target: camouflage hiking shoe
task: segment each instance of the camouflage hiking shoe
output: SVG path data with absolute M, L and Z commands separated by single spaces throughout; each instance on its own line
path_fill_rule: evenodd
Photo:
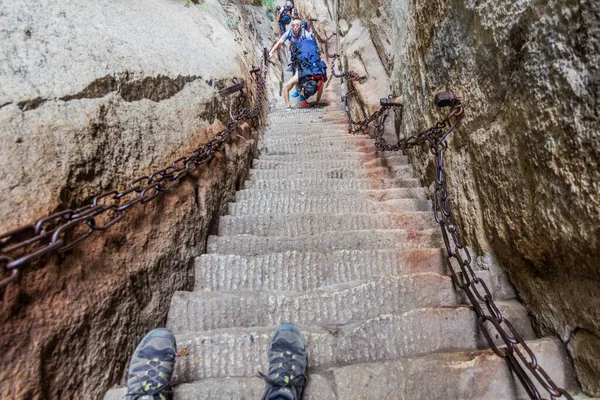
M 125 398 L 128 400 L 166 400 L 170 398 L 171 390 L 170 392 L 171 376 L 173 372 L 176 355 L 176 347 L 175 338 L 173 334 L 170 330 L 162 328 L 157 328 L 148 333 L 142 340 L 137 347 L 130 362 L 127 380 L 127 393 Z
M 271 340 L 268 354 L 269 362 L 269 370 L 268 377 L 261 373 L 260 376 L 266 381 L 266 387 L 263 395 L 262 400 L 300 400 L 303 388 L 307 378 L 306 373 L 307 361 L 307 353 L 305 340 L 299 328 L 294 323 L 282 323 L 277 328 Z

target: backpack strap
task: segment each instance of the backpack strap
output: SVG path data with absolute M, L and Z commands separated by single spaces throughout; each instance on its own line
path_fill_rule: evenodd
M 322 75 L 314 75 L 310 78 L 313 80 L 318 80 L 318 86 L 317 90 L 321 90 L 322 87 L 325 81 L 325 77 Z

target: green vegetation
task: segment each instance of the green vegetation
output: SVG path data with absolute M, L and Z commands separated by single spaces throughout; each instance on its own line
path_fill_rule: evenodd
M 204 4 L 204 0 L 183 0 L 185 4 L 186 7 L 190 6 L 191 3 L 196 4 L 194 5 Z
M 273 12 L 275 11 L 275 0 L 253 0 L 253 4 L 258 6 L 263 5 L 267 8 L 268 11 Z
M 228 27 L 232 30 L 237 28 L 239 24 L 240 20 L 236 17 L 235 16 L 227 15 L 227 17 L 226 18 Z

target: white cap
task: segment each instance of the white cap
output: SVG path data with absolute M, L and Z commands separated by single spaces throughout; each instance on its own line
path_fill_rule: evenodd
M 293 3 L 291 1 L 287 1 L 286 3 L 286 7 L 293 7 Z

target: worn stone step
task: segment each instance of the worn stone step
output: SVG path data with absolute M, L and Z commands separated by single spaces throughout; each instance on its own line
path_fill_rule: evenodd
M 339 197 L 344 198 L 353 198 L 366 199 L 376 201 L 384 201 L 394 199 L 408 199 L 412 198 L 421 199 L 426 199 L 426 194 L 424 189 L 420 187 L 410 188 L 397 188 L 378 190 L 374 189 L 358 190 L 349 189 L 345 190 L 309 189 L 302 189 L 294 191 L 261 190 L 257 189 L 245 189 L 236 192 L 236 201 L 240 201 L 252 199 L 259 200 L 268 199 L 281 194 L 296 195 L 314 195 L 325 196 L 333 198 Z
M 269 115 L 269 121 L 272 125 L 281 124 L 292 124 L 296 126 L 315 122 L 322 122 L 329 123 L 337 121 L 341 119 L 347 119 L 346 114 L 342 111 L 337 111 L 329 109 L 315 109 L 313 108 L 309 109 L 295 108 L 290 111 L 285 111 L 285 109 L 272 111 Z
M 424 356 L 434 353 L 454 352 L 488 348 L 487 342 L 478 329 L 476 314 L 467 306 L 453 307 L 435 307 L 412 310 L 402 314 L 389 314 L 348 325 L 334 325 L 325 330 L 300 326 L 306 339 L 312 368 L 320 368 Z M 178 358 L 175 369 L 174 380 L 181 383 L 209 378 L 254 376 L 267 365 L 267 350 L 274 327 L 259 328 L 235 328 L 176 335 L 179 353 L 187 355 Z M 516 302 L 499 302 L 499 307 L 524 339 L 529 340 L 535 337 L 524 308 Z
M 393 172 L 395 178 L 406 179 L 413 178 L 413 174 L 412 165 L 406 165 L 390 167 L 385 166 L 381 166 L 370 168 L 348 168 L 340 167 L 312 169 L 254 169 L 249 172 L 249 180 L 280 179 L 296 179 L 300 178 L 313 179 L 339 179 L 382 178 L 390 178 Z
M 346 130 L 340 129 L 332 129 L 330 125 L 326 124 L 321 125 L 312 125 L 308 129 L 299 128 L 298 126 L 290 125 L 284 126 L 280 125 L 269 127 L 264 134 L 263 139 L 269 141 L 273 139 L 290 138 L 299 137 L 306 138 L 310 138 L 313 140 L 319 140 L 323 138 L 335 138 L 358 137 L 367 137 L 363 136 L 349 135 Z
M 351 135 L 343 135 L 334 137 L 328 136 L 311 137 L 302 135 L 301 130 L 297 135 L 287 136 L 278 135 L 274 134 L 263 137 L 260 142 L 260 147 L 267 146 L 267 147 L 277 145 L 299 145 L 310 144 L 318 147 L 327 144 L 341 144 L 364 145 L 373 145 L 374 141 L 373 139 L 363 136 Z
M 269 161 L 284 161 L 292 163 L 298 162 L 311 161 L 336 160 L 358 160 L 361 162 L 366 162 L 376 160 L 380 158 L 382 154 L 373 150 L 365 152 L 354 152 L 348 151 L 331 153 L 331 152 L 296 154 L 287 154 L 283 155 L 262 153 L 260 156 L 260 160 Z
M 261 398 L 265 389 L 265 381 L 256 377 L 250 378 L 218 378 L 208 379 L 188 384 L 177 385 L 174 389 L 174 400 L 191 400 L 216 399 L 257 400 Z M 328 377 L 317 374 L 311 374 L 303 391 L 302 400 L 309 400 L 336 399 L 336 394 L 333 385 L 333 380 Z M 267 369 L 261 372 L 267 373 Z
M 360 281 L 323 287 L 309 292 L 251 291 L 218 292 L 198 291 L 193 292 L 181 291 L 173 295 L 167 321 L 168 328 L 177 333 L 183 333 L 240 327 L 273 326 L 286 321 L 293 321 L 298 324 L 308 326 L 319 326 L 325 329 L 330 325 L 337 324 L 345 325 L 387 314 L 401 314 L 414 309 L 441 306 L 455 306 L 468 301 L 461 291 L 455 289 L 451 277 L 432 273 L 414 273 L 391 276 L 381 276 Z M 486 282 L 493 297 L 494 293 L 488 271 L 478 271 L 478 277 Z
M 317 138 L 297 136 L 264 137 L 259 144 L 260 148 L 282 147 L 289 146 L 301 148 L 337 148 L 348 147 L 346 148 L 374 146 L 374 140 L 363 136 L 358 136 L 346 135 L 348 136 L 336 137 L 321 137 Z
M 380 158 L 365 162 L 358 160 L 342 160 L 328 159 L 313 161 L 287 161 L 265 160 L 253 160 L 252 168 L 256 170 L 311 170 L 315 169 L 326 170 L 336 169 L 353 170 L 357 170 L 366 168 L 400 166 L 409 165 L 406 156 L 398 156 L 396 157 L 390 157 L 386 159 Z
M 420 184 L 418 180 L 413 178 L 409 179 L 397 179 L 399 178 L 383 179 L 372 178 L 368 179 L 273 179 L 250 181 L 245 181 L 245 189 L 252 189 L 281 190 L 290 190 L 294 191 L 307 189 L 320 190 L 337 190 L 344 189 L 359 190 L 380 189 L 403 188 L 421 188 Z
M 346 151 L 357 152 L 372 152 L 374 148 L 373 140 L 351 141 L 346 139 L 332 140 L 334 139 L 321 141 L 317 144 L 313 143 L 279 143 L 259 146 L 261 154 L 275 154 L 279 155 L 296 154 L 304 154 L 319 153 L 323 152 L 331 154 L 334 159 L 335 154 Z
M 325 252 L 336 250 L 363 250 L 383 248 L 433 248 L 442 246 L 440 229 L 433 228 L 420 231 L 402 230 L 371 230 L 327 232 L 317 236 L 289 237 L 271 236 L 272 237 L 248 235 L 220 236 L 209 236 L 207 243 L 207 253 L 234 254 L 251 256 L 263 254 L 283 252 L 291 250 L 300 251 Z
M 229 204 L 229 214 L 235 216 L 265 214 L 319 213 L 356 213 L 369 214 L 382 212 L 395 213 L 400 213 L 431 210 L 431 202 L 427 200 L 415 199 L 394 199 L 378 202 L 370 200 L 347 198 L 338 198 L 317 197 L 302 195 L 292 196 L 285 194 L 268 199 L 250 199 Z
M 335 385 L 337 399 L 377 399 L 382 398 L 427 399 L 529 399 L 518 380 L 512 375 L 505 361 L 489 350 L 433 355 L 420 358 L 365 364 L 336 368 L 331 371 Z M 547 338 L 529 341 L 528 344 L 535 354 L 540 364 L 558 386 L 570 390 L 578 388 L 564 347 L 559 340 Z M 538 384 L 538 390 L 547 396 L 547 392 Z
M 303 400 L 313 399 L 349 400 L 358 399 L 431 399 L 454 398 L 478 400 L 483 399 L 529 399 L 520 384 L 510 372 L 505 361 L 490 350 L 475 350 L 475 351 L 435 354 L 423 357 L 359 364 L 348 366 L 317 370 L 311 366 L 309 353 L 308 378 L 303 394 Z M 256 400 L 262 396 L 265 386 L 265 381 L 257 377 L 240 377 L 236 378 L 211 378 L 174 386 L 174 400 L 227 399 L 239 399 Z M 536 355 L 539 362 L 557 385 L 570 391 L 570 395 L 576 395 L 577 386 L 568 356 L 561 342 L 557 339 L 545 338 L 528 341 L 528 345 Z M 125 388 L 109 391 L 104 400 L 122 400 L 126 393 Z M 266 373 L 266 368 L 260 370 Z
M 306 291 L 330 285 L 367 279 L 379 276 L 419 272 L 445 273 L 444 259 L 441 249 L 373 249 L 371 250 L 342 250 L 327 252 L 304 252 L 290 251 L 259 256 L 252 256 L 205 254 L 197 258 L 195 264 L 195 290 L 215 291 L 254 290 Z
M 260 236 L 283 236 L 288 237 L 313 236 L 332 231 L 343 231 L 377 229 L 401 229 L 422 230 L 436 227 L 432 212 L 416 212 L 394 213 L 381 212 L 376 214 L 340 213 L 313 213 L 279 214 L 248 215 L 240 216 L 224 216 L 219 219 L 218 235 L 223 236 L 246 234 Z

